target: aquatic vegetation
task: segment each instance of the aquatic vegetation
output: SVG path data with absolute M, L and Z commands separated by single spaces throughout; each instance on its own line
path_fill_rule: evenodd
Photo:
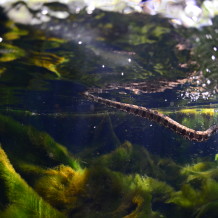
M 217 163 L 213 162 L 199 162 L 195 164 L 187 166 L 181 169 L 181 175 L 185 175 L 184 180 L 181 186 L 179 191 L 173 193 L 167 203 L 173 203 L 181 207 L 185 210 L 186 209 L 190 210 L 193 216 L 195 213 L 195 217 L 216 217 L 217 210 L 218 182 L 218 176 Z
M 128 2 L 128 8 L 122 13 L 94 10 L 95 1 L 84 4 L 89 6 L 83 11 L 79 1 L 70 1 L 69 5 L 57 2 L 19 2 L 12 4 L 6 2 L 0 6 L 0 32 L 1 59 L 0 76 L 1 109 L 0 122 L 0 142 L 4 151 L 0 148 L 0 217 L 49 217 L 126 218 L 194 218 L 216 218 L 218 211 L 218 183 L 217 154 L 214 161 L 210 161 L 216 152 L 216 138 L 200 145 L 186 141 L 158 126 L 124 113 L 119 113 L 83 99 L 79 93 L 85 90 L 92 90 L 107 99 L 138 105 L 148 108 L 168 108 L 163 112 L 193 129 L 205 129 L 217 122 L 216 104 L 210 106 L 206 99 L 216 101 L 216 56 L 217 48 L 214 42 L 216 35 L 216 24 L 203 30 L 202 34 L 196 29 L 174 28 L 168 20 L 158 16 L 151 16 L 138 13 L 128 13 L 137 8 Z M 164 115 L 158 117 L 156 113 L 150 113 L 150 120 L 165 122 Z M 164 125 L 179 132 L 179 128 L 172 121 L 171 126 L 168 121 Z M 196 101 L 200 98 L 204 102 L 193 107 L 189 99 Z M 133 107 L 135 116 L 143 112 Z M 205 158 L 208 148 L 212 150 L 210 157 Z M 121 5 L 112 11 L 121 11 L 125 6 Z M 24 24 L 20 25 L 8 20 L 11 18 Z M 109 4 L 104 8 L 112 7 L 121 1 Z M 2 7 L 9 7 L 4 13 Z M 189 163 L 195 157 L 195 164 Z M 187 129 L 182 134 L 188 134 Z M 203 157 L 198 159 L 198 153 Z
M 40 179 L 36 181 L 35 188 L 38 193 L 52 205 L 62 211 L 66 213 L 82 206 L 79 198 L 86 195 L 85 189 L 86 175 L 86 171 L 84 170 L 75 171 L 70 167 L 62 165 L 52 169 L 45 170 Z
M 59 212 L 53 208 L 34 192 L 20 176 L 20 175 L 16 173 L 13 167 L 10 163 L 5 153 L 1 147 L 0 150 L 0 185 L 1 183 L 0 191 L 1 195 L 0 196 L 0 216 L 3 217 L 32 217 L 55 217 L 59 218 L 60 217 L 65 217 Z
M 80 169 L 80 166 L 76 159 L 73 158 L 65 147 L 55 142 L 53 138 L 47 134 L 39 131 L 30 126 L 23 125 L 9 117 L 0 115 L 0 130 L 1 142 L 4 149 L 7 153 L 13 163 L 16 159 L 24 161 L 24 160 L 30 163 L 43 166 L 55 166 L 62 163 L 70 166 L 76 169 Z
M 23 125 L 9 117 L 0 115 L 0 132 L 2 140 L 2 145 L 7 151 L 9 156 L 15 167 L 41 197 L 51 204 L 55 208 L 63 212 L 66 216 L 83 217 L 124 217 L 128 218 L 135 217 L 145 217 L 147 216 L 152 218 L 166 216 L 173 217 L 179 210 L 182 218 L 187 211 L 199 218 L 206 214 L 211 214 L 216 212 L 218 188 L 218 171 L 216 168 L 216 162 L 197 162 L 197 164 L 184 167 L 178 165 L 170 159 L 162 159 L 149 153 L 146 149 L 139 146 L 132 145 L 130 142 L 126 142 L 109 153 L 88 161 L 87 168 L 82 169 L 76 160 L 72 158 L 66 149 L 56 143 L 50 136 L 31 127 Z M 23 209 L 17 209 L 11 206 L 7 213 L 25 213 Z M 170 212 L 158 205 L 171 206 Z M 36 200 L 28 200 L 32 202 Z M 46 160 L 44 154 L 46 154 Z
M 154 213 L 151 209 L 151 201 L 166 201 L 174 190 L 172 188 L 163 182 L 147 177 L 143 177 L 137 174 L 128 176 L 102 167 L 92 167 L 84 170 L 76 171 L 69 167 L 63 166 L 59 166 L 59 167 L 52 169 L 46 171 L 42 177 L 38 179 L 35 184 L 35 188 L 38 193 L 55 207 L 67 214 L 71 214 L 75 217 L 100 217 L 103 215 L 106 217 L 137 217 L 144 216 L 154 217 L 159 213 Z
M 125 174 L 139 174 L 144 176 L 148 176 L 159 180 L 164 181 L 168 184 L 172 185 L 174 187 L 178 188 L 178 184 L 184 180 L 184 175 L 180 173 L 181 167 L 180 165 L 176 164 L 173 160 L 165 158 L 161 158 L 157 156 L 153 155 L 149 152 L 144 147 L 133 145 L 127 141 L 121 145 L 114 150 L 109 153 L 100 156 L 94 159 L 89 160 L 90 164 L 96 166 L 103 166 L 110 169 L 114 171 L 121 172 Z
M 215 162 L 198 162 L 198 163 L 191 165 L 187 165 L 187 166 L 182 168 L 181 173 L 186 175 L 187 173 L 187 175 L 191 173 L 198 173 L 207 171 L 216 167 L 217 165 L 217 163 Z
M 218 106 L 213 104 L 214 108 L 205 107 L 199 108 L 200 107 L 184 108 L 179 109 L 175 108 L 172 108 L 172 110 L 168 110 L 164 109 L 165 110 L 158 109 L 156 109 L 162 113 L 169 114 L 173 114 L 178 113 L 190 115 L 208 115 L 212 117 L 213 116 L 217 116 L 216 109 L 214 109 Z
M 168 110 L 160 110 L 160 112 L 162 112 L 165 114 L 169 114 L 169 116 L 170 116 L 174 117 L 172 118 L 178 121 L 184 125 L 193 128 L 198 129 L 200 130 L 205 129 L 217 123 L 218 122 L 218 118 L 216 110 L 217 105 L 214 105 L 214 106 L 210 108 L 204 107 L 194 107 L 179 109 L 179 110 L 174 107 Z
M 209 203 L 213 202 L 217 200 L 218 188 L 218 182 L 210 178 L 209 179 L 203 178 L 199 176 L 194 179 L 190 180 L 189 183 L 182 185 L 181 190 L 182 191 L 177 192 L 170 200 L 169 202 L 177 204 L 185 208 L 194 208 L 195 210 Z
M 63 165 L 43 172 L 41 178 L 37 179 L 34 187 L 38 193 L 55 207 L 67 214 L 71 214 L 75 217 L 79 216 L 88 217 L 101 217 L 101 214 L 107 217 L 113 216 L 117 217 L 124 216 L 128 217 L 141 216 L 160 217 L 160 213 L 151 211 L 151 202 L 164 202 L 169 199 L 173 189 L 165 183 L 149 177 L 144 177 L 138 174 L 127 175 L 119 172 L 112 171 L 106 168 L 107 164 L 98 160 L 90 167 L 83 170 L 76 171 L 69 167 Z M 129 161 L 128 154 L 126 157 L 125 147 L 130 150 L 133 149 L 130 143 L 126 142 L 122 150 L 122 146 L 115 151 L 120 155 L 121 160 L 119 161 L 119 157 L 112 153 L 110 156 L 115 156 L 115 159 L 111 159 L 111 165 L 116 158 L 118 160 L 114 162 L 114 166 L 124 163 L 123 160 Z M 147 173 L 146 169 L 140 173 Z M 136 165 L 140 163 L 136 159 Z M 128 166 L 126 166 L 126 171 L 128 171 Z M 103 159 L 107 155 L 103 155 Z M 90 214 L 86 214 L 88 210 Z M 136 148 L 135 151 L 137 156 Z M 149 171 L 149 166 L 147 168 Z
M 0 52 L 1 56 L 0 58 L 0 62 L 8 62 L 13 61 L 24 56 L 25 56 L 25 51 L 22 49 L 16 46 L 12 45 L 8 43 L 1 43 L 1 47 Z
M 148 176 L 157 176 L 159 172 L 154 158 L 146 149 L 139 146 L 134 146 L 129 142 L 127 141 L 118 147 L 113 151 L 107 154 L 103 155 L 98 158 L 94 160 L 94 165 L 99 165 L 104 166 L 112 170 L 121 172 L 126 173 L 141 173 L 141 174 L 145 173 L 145 171 Z
M 165 34 L 170 32 L 170 29 L 166 27 L 158 26 L 154 27 L 151 23 L 150 25 L 148 24 L 139 27 L 136 23 L 131 23 L 129 26 L 129 30 L 131 33 L 130 35 L 129 33 L 129 38 L 128 40 L 130 44 L 135 46 L 147 43 L 155 43 L 158 38 L 160 39 Z
M 30 59 L 29 62 L 37 66 L 43 67 L 47 69 L 56 74 L 56 76 L 60 77 L 61 76 L 57 69 L 57 66 L 62 63 L 66 61 L 67 60 L 63 57 L 60 57 L 57 55 L 50 53 L 34 52 L 33 51 Z
M 9 20 L 5 23 L 5 27 L 10 31 L 8 31 L 4 34 L 3 35 L 4 40 L 9 41 L 19 39 L 20 37 L 28 35 L 29 32 L 26 30 L 18 28 L 14 22 L 10 20 Z

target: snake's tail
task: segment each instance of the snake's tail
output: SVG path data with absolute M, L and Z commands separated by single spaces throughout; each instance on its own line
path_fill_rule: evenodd
M 170 129 L 176 133 L 181 135 L 186 138 L 192 141 L 202 142 L 207 140 L 214 134 L 218 132 L 218 126 L 216 125 L 212 126 L 208 129 L 204 131 L 197 131 L 195 130 L 182 125 L 169 117 L 154 110 L 130 104 L 121 103 L 93 95 L 87 91 L 83 93 L 84 96 L 91 101 L 97 102 L 105 105 L 128 113 L 133 115 L 142 117 L 155 122 L 165 127 Z

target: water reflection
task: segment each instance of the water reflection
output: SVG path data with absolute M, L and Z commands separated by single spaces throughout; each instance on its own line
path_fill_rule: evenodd
M 16 22 L 26 24 L 33 24 L 31 25 L 40 24 L 52 20 L 52 18 L 65 19 L 71 14 L 75 14 L 79 13 L 84 10 L 90 15 L 97 9 L 108 11 L 118 12 L 126 14 L 138 12 L 143 12 L 152 15 L 160 14 L 165 17 L 169 18 L 169 21 L 174 25 L 183 25 L 187 27 L 200 27 L 214 24 L 212 18 L 217 15 L 217 0 L 207 1 L 183 0 L 179 1 L 161 0 L 149 0 L 143 1 L 133 0 L 127 1 L 123 0 L 115 1 L 106 0 L 102 1 L 94 1 L 96 0 L 88 1 L 80 0 L 76 1 L 68 0 L 61 0 L 57 2 L 53 2 L 52 0 L 44 2 L 44 5 L 42 1 L 33 1 L 20 2 L 15 0 L 13 1 L 9 1 L 1 0 L 0 3 L 4 7 L 7 14 L 10 18 Z M 31 13 L 34 11 L 34 14 Z
M 192 43 L 191 39 L 196 35 L 196 31 L 186 30 L 182 27 L 175 29 L 167 21 L 160 18 L 137 14 L 124 15 L 94 10 L 92 14 L 81 12 L 70 16 L 65 20 L 55 17 L 42 25 L 24 26 L 19 27 L 13 23 L 5 22 L 4 26 L 7 30 L 2 34 L 5 48 L 1 60 L 5 64 L 2 68 L 2 77 L 4 93 L 7 92 L 6 98 L 2 96 L 2 106 L 6 106 L 10 109 L 16 108 L 29 111 L 38 114 L 57 112 L 62 106 L 61 113 L 68 113 L 72 108 L 69 104 L 63 105 L 65 98 L 80 97 L 79 92 L 86 89 L 105 95 L 110 99 L 115 99 L 119 101 L 154 108 L 167 107 L 183 107 L 195 101 L 207 106 L 206 100 L 216 103 L 216 82 L 199 70 L 199 65 L 192 53 L 200 47 L 200 41 Z M 50 81 L 57 79 L 72 81 L 79 83 L 80 88 L 59 98 L 60 90 L 66 88 L 58 81 L 54 87 Z M 45 16 L 51 10 L 67 10 L 61 5 L 47 5 Z M 40 97 L 41 93 L 47 99 L 51 98 L 50 93 L 44 90 L 55 90 L 52 104 L 60 107 L 51 106 L 48 100 L 43 101 L 44 97 Z M 199 127 L 197 118 L 191 117 L 190 127 Z M 14 62 L 17 67 L 17 75 L 6 61 Z M 21 90 L 27 88 L 32 91 L 27 98 L 27 92 Z M 201 128 L 208 128 L 210 124 L 206 123 Z M 70 99 L 69 103 L 79 105 L 79 101 L 73 103 Z M 16 80 L 16 89 L 12 86 Z M 182 122 L 181 118 L 176 118 L 178 122 Z M 108 111 L 107 107 L 101 109 Z M 91 108 L 94 105 L 89 103 Z M 211 70 L 207 68 L 207 73 Z M 192 109 L 192 104 L 188 107 Z M 120 22 L 116 22 L 117 18 Z M 14 102 L 18 102 L 13 106 Z
M 200 30 L 181 27 L 175 28 L 163 17 L 140 14 L 123 14 L 99 10 L 89 7 L 90 13 L 82 9 L 81 5 L 65 7 L 65 4 L 19 3 L 10 6 L 11 13 L 17 8 L 28 11 L 30 21 L 25 20 L 22 25 L 11 20 L 1 11 L 0 35 L 1 39 L 0 46 L 0 145 L 0 182 L 7 192 L 0 190 L 0 216 L 20 217 L 24 214 L 28 216 L 63 217 L 105 217 L 176 217 L 179 213 L 183 217 L 216 217 L 209 215 L 217 211 L 217 135 L 202 143 L 190 142 L 155 123 L 132 116 L 84 99 L 80 93 L 88 90 L 108 99 L 149 107 L 168 115 L 180 123 L 191 128 L 202 130 L 218 122 L 217 110 L 216 37 L 216 17 L 212 27 L 206 27 Z

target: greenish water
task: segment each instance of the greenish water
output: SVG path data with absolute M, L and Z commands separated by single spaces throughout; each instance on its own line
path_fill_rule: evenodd
M 217 152 L 218 136 L 214 135 L 208 141 L 200 143 L 189 141 L 165 128 L 149 121 L 88 101 L 80 94 L 88 89 L 100 96 L 121 102 L 139 105 L 158 110 L 184 125 L 197 130 L 204 130 L 218 122 L 217 95 L 217 46 L 218 22 L 215 16 L 212 26 L 200 29 L 188 29 L 182 26 L 175 28 L 165 18 L 136 13 L 126 14 L 96 10 L 89 15 L 84 9 L 61 20 L 52 15 L 50 21 L 32 25 L 28 24 L 19 24 L 9 19 L 1 8 L 0 15 L 0 143 L 0 217 L 95 217 L 145 217 L 190 218 L 217 217 L 218 191 Z M 62 4 L 47 4 L 48 8 L 67 10 Z

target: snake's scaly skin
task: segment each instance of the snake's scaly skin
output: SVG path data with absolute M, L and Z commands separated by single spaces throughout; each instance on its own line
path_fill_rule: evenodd
M 144 118 L 153 121 L 170 129 L 176 133 L 181 135 L 186 138 L 192 141 L 202 142 L 207 140 L 214 134 L 218 132 L 218 126 L 216 125 L 211 126 L 211 127 L 204 131 L 197 131 L 180 124 L 169 117 L 154 110 L 139 106 L 130 104 L 122 103 L 115 101 L 96 96 L 91 94 L 87 91 L 82 94 L 88 99 L 92 101 L 97 102 L 116 109 L 127 112 L 130 114 Z

